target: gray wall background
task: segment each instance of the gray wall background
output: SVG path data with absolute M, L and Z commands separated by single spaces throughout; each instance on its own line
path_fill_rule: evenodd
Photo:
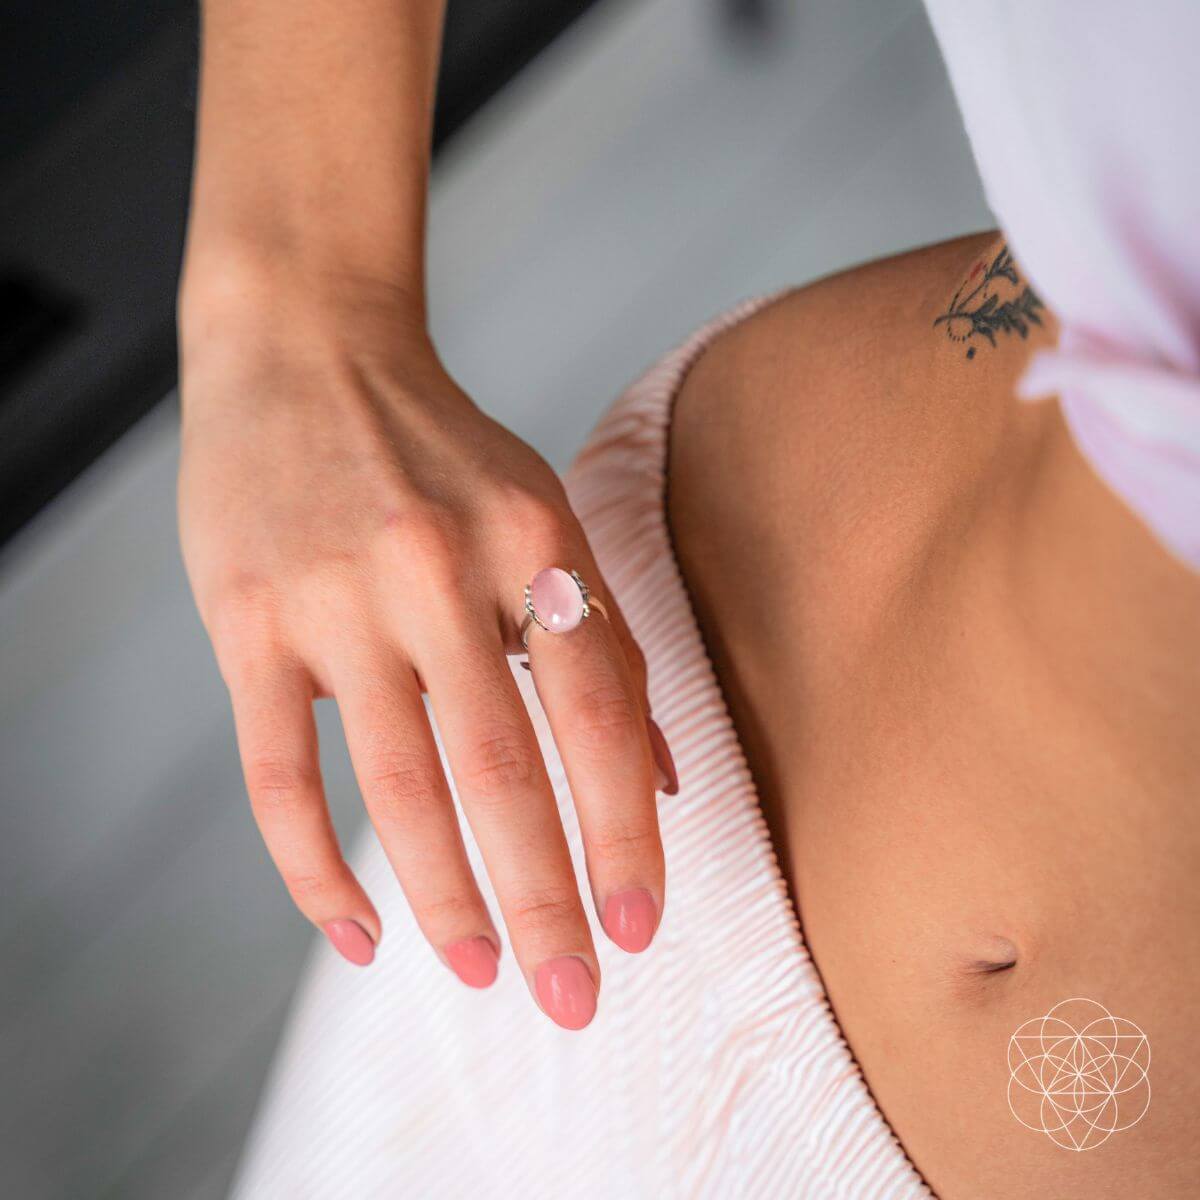
M 11 546 L 0 566 L 0 1196 L 204 1200 L 224 1195 L 312 935 L 276 882 L 245 805 L 226 698 L 188 594 L 176 546 L 174 496 L 179 424 L 173 398 L 148 417 Z M 876 256 L 988 226 L 989 217 L 936 48 L 917 0 L 824 0 L 758 5 L 768 18 L 758 31 L 733 37 L 715 5 L 697 0 L 612 0 L 597 7 L 495 101 L 450 148 L 434 179 L 430 259 L 434 332 L 450 368 L 483 405 L 562 467 L 621 385 L 702 320 L 739 299 Z M 334 709 L 318 705 L 329 790 L 344 838 L 359 830 L 359 805 Z

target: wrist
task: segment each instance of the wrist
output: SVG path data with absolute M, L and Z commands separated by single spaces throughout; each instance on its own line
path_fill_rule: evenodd
M 396 277 L 362 270 L 317 251 L 296 254 L 260 241 L 226 237 L 201 241 L 190 237 L 179 288 L 177 314 L 180 349 L 185 356 L 215 341 L 241 343 L 266 339 L 272 342 L 312 339 L 314 344 L 347 340 L 360 342 L 378 339 L 400 352 L 433 353 L 427 329 L 423 282 L 420 272 L 399 273 Z

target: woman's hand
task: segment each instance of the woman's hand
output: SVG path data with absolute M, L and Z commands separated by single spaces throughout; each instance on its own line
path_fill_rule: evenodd
M 643 661 L 604 585 L 557 478 L 534 452 L 481 413 L 444 372 L 424 333 L 424 220 L 432 107 L 444 0 L 306 0 L 205 0 L 196 165 L 180 309 L 183 415 L 180 511 L 185 562 L 231 696 L 250 798 L 268 846 L 298 906 L 352 962 L 369 963 L 382 931 L 375 910 L 340 855 L 321 790 L 312 706 L 316 696 L 336 697 L 367 809 L 425 935 L 464 982 L 485 987 L 495 976 L 499 940 L 469 868 L 421 694 L 428 691 L 464 810 L 472 824 L 525 977 L 545 1011 L 563 1026 L 582 1027 L 593 1015 L 599 972 L 547 773 L 505 655 L 518 652 L 524 586 L 542 566 L 575 567 L 604 602 L 612 620 L 589 619 L 565 637 L 531 632 L 535 681 L 562 756 L 580 819 L 595 902 L 609 936 L 630 951 L 645 948 L 661 913 L 664 879 L 653 786 L 674 787 L 669 754 L 647 711 Z
M 485 987 L 494 977 L 500 940 L 470 869 L 422 698 L 429 694 L 458 793 L 483 854 L 518 961 L 541 1007 L 563 1027 L 582 1028 L 594 1013 L 599 970 L 549 778 L 506 656 L 519 652 L 524 584 L 544 566 L 575 567 L 607 607 L 611 621 L 593 617 L 565 636 L 530 632 L 531 663 L 579 814 L 594 901 L 608 935 L 626 950 L 641 951 L 653 935 L 663 904 L 663 863 L 654 792 L 676 786 L 668 751 L 647 710 L 644 662 L 603 582 L 556 474 L 532 449 L 480 412 L 444 371 L 428 341 L 389 290 L 360 280 L 266 281 L 232 272 L 181 307 L 183 426 L 180 509 L 183 552 L 195 596 L 231 695 L 248 792 L 263 836 L 296 904 L 352 962 L 368 963 L 381 936 L 380 917 L 340 853 L 321 787 L 312 701 L 336 697 L 367 811 L 424 934 L 443 960 L 468 984 Z

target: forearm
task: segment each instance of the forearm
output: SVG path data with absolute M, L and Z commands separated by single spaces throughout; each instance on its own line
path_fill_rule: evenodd
M 228 289 L 230 278 L 260 277 L 334 286 L 351 279 L 390 290 L 419 323 L 424 315 L 424 224 L 432 105 L 440 47 L 444 0 L 205 0 L 197 154 L 180 318 Z

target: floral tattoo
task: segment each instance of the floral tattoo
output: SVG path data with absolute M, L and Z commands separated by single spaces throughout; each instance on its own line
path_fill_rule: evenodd
M 933 326 L 944 325 L 949 340 L 967 344 L 966 359 L 973 359 L 980 340 L 984 339 L 994 348 L 997 344 L 996 335 L 1017 333 L 1023 340 L 1027 337 L 1030 325 L 1043 325 L 1039 312 L 1045 306 L 1030 286 L 1023 285 L 1006 244 L 988 266 L 983 259 L 977 262 L 966 280 L 955 293 L 946 311 L 934 320 Z M 1001 299 L 1001 292 L 1007 293 L 1007 298 Z

